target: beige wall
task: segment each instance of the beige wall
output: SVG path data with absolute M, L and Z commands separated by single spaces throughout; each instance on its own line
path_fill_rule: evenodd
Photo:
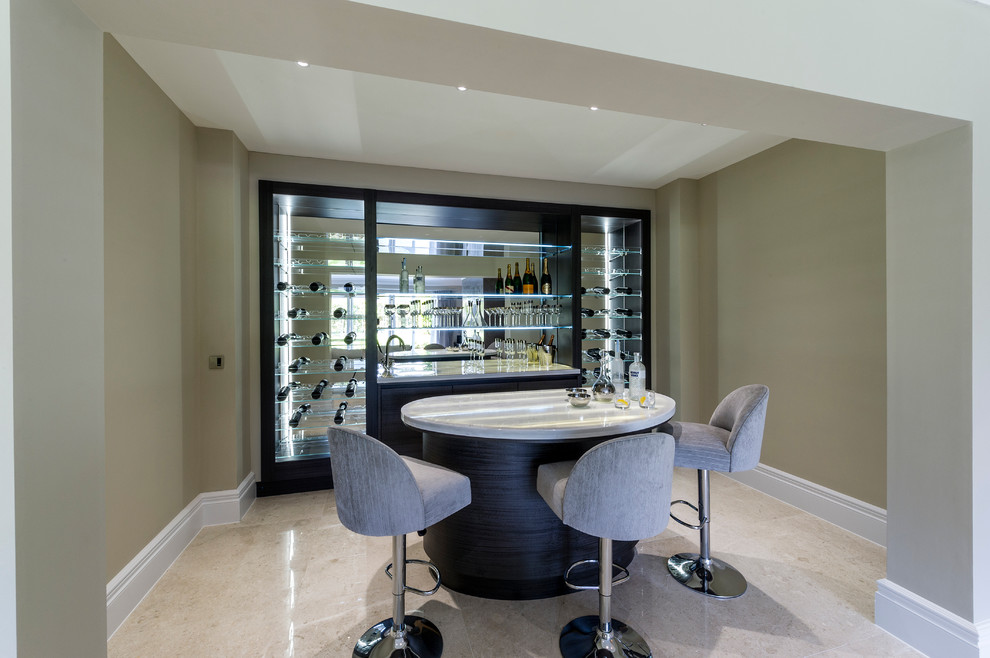
M 2 284 L 12 290 L 12 304 L 4 319 L 13 322 L 13 391 L 15 536 L 3 539 L 16 541 L 16 656 L 100 656 L 106 652 L 104 474 L 104 340 L 102 34 L 69 0 L 13 0 L 10 4 L 11 120 L 4 130 L 12 139 L 11 232 L 3 239 L 12 242 L 11 278 Z
M 765 464 L 880 507 L 886 507 L 885 177 L 883 153 L 792 140 L 700 180 L 696 205 L 680 202 L 675 208 L 678 264 L 672 277 L 682 285 L 672 292 L 682 297 L 673 317 L 681 333 L 672 350 L 681 350 L 681 419 L 705 422 L 722 396 L 744 383 L 766 383 L 772 391 L 761 461 Z M 691 186 L 664 190 L 665 197 L 690 196 Z M 701 381 L 692 381 L 691 365 L 697 366 Z
M 189 416 L 184 399 L 190 364 L 184 357 L 184 328 L 190 322 L 189 309 L 183 305 L 183 221 L 191 224 L 190 203 L 194 188 L 183 170 L 195 153 L 195 129 L 113 38 L 107 35 L 104 41 L 105 124 L 105 313 L 107 350 L 106 450 L 107 574 L 110 579 L 199 493 L 195 447 L 184 441 Z

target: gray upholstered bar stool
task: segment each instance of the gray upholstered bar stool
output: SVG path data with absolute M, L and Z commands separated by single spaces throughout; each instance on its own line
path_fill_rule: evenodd
M 409 457 L 401 457 L 389 447 L 368 435 L 344 428 L 329 427 L 328 435 L 337 510 L 341 523 L 350 530 L 365 536 L 392 536 L 393 562 L 385 569 L 393 583 L 393 615 L 370 628 L 359 639 L 353 651 L 353 658 L 431 658 L 441 656 L 443 645 L 441 633 L 432 622 L 421 617 L 405 615 L 405 590 L 429 596 L 440 587 L 440 575 L 435 565 L 425 560 L 406 560 L 406 533 L 423 530 L 468 505 L 471 501 L 470 482 L 467 477 L 445 468 Z M 405 584 L 406 563 L 426 564 L 435 578 L 435 586 L 426 592 Z
M 626 582 L 629 571 L 612 563 L 612 540 L 633 541 L 651 537 L 662 532 L 668 523 L 674 453 L 674 443 L 671 436 L 661 433 L 649 433 L 613 439 L 594 446 L 577 460 L 540 465 L 536 487 L 543 498 L 563 523 L 580 531 L 599 538 L 599 560 L 583 560 L 570 566 L 564 576 L 566 584 L 573 589 L 599 589 L 599 612 L 597 616 L 583 616 L 570 621 L 561 631 L 559 645 L 563 658 L 648 658 L 653 655 L 642 636 L 622 622 L 611 618 L 611 585 Z M 566 580 L 572 569 L 579 564 L 598 562 L 598 586 L 578 586 Z M 620 570 L 620 578 L 613 580 L 613 566 Z
M 700 553 L 680 553 L 668 559 L 668 570 L 677 581 L 686 586 L 713 598 L 726 599 L 741 596 L 748 586 L 741 573 L 724 561 L 710 557 L 710 488 L 709 471 L 734 472 L 752 469 L 759 463 L 769 391 L 765 385 L 748 385 L 736 389 L 723 399 L 714 411 L 709 424 L 678 422 L 666 424 L 660 429 L 672 433 L 676 445 L 674 466 L 698 469 L 698 506 L 680 499 L 672 504 L 684 504 L 698 512 L 698 525 L 689 524 L 671 514 L 675 521 L 687 527 L 700 531 Z

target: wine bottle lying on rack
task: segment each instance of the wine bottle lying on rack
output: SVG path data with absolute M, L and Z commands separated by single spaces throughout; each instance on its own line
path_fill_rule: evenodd
M 343 339 L 344 343 L 349 345 L 353 343 L 357 336 L 357 332 L 351 331 L 346 334 Z
M 343 423 L 344 417 L 344 413 L 348 406 L 346 401 L 342 401 L 339 406 L 336 412 L 333 420 L 334 424 L 339 425 Z
M 612 312 L 618 315 L 631 316 L 635 313 L 631 309 L 623 308 L 615 308 Z
M 287 290 L 291 287 L 289 283 L 284 281 L 280 281 L 276 283 L 276 289 L 280 291 L 284 291 Z
M 353 283 L 349 282 L 348 282 L 343 285 L 343 290 L 348 293 L 353 292 L 354 288 L 354 287 Z
M 303 308 L 292 308 L 287 311 L 287 316 L 290 318 L 304 317 L 308 315 L 308 311 Z
M 310 283 L 309 287 L 311 291 L 316 292 L 322 292 L 327 290 L 326 285 L 319 281 L 315 281 Z
M 313 345 L 324 345 L 329 344 L 330 340 L 329 335 L 325 332 L 320 332 L 315 334 L 311 339 Z
M 341 356 L 336 359 L 333 365 L 333 369 L 338 372 L 343 370 L 349 367 L 349 361 L 346 356 Z
M 603 350 L 599 348 L 591 348 L 585 351 L 585 353 L 589 358 L 595 361 L 599 361 L 602 357 L 603 354 L 607 354 L 609 356 L 614 356 L 614 350 Z
M 287 399 L 290 394 L 292 390 L 300 388 L 303 385 L 299 382 L 292 381 L 286 385 L 281 387 L 277 393 L 276 396 L 277 401 L 281 402 Z
M 291 362 L 288 366 L 288 371 L 294 373 L 298 371 L 302 367 L 306 365 L 311 362 L 311 359 L 307 357 L 298 357 Z
M 606 329 L 594 329 L 589 332 L 596 338 L 603 339 L 607 339 L 611 337 L 611 332 Z
M 351 378 L 348 383 L 347 387 L 344 393 L 346 397 L 350 398 L 354 396 L 358 385 L 356 378 Z
M 289 426 L 293 428 L 297 427 L 304 414 L 309 413 L 311 406 L 309 403 L 304 403 L 295 410 L 289 421 Z
M 597 313 L 595 310 L 587 308 L 582 307 L 580 312 L 583 317 L 589 318 L 594 317 Z
M 605 295 L 610 293 L 610 289 L 606 287 L 594 287 L 587 289 L 584 287 L 580 287 L 581 294 L 592 294 Z
M 293 340 L 301 339 L 303 337 L 295 333 L 284 333 L 276 338 L 276 343 L 281 346 L 285 346 L 289 342 Z
M 341 307 L 337 307 L 333 312 L 333 318 L 339 319 L 345 317 L 347 313 L 345 309 Z
M 615 329 L 615 334 L 623 338 L 631 338 L 633 335 L 631 331 L 624 329 Z
M 329 384 L 328 380 L 324 378 L 315 386 L 310 396 L 314 399 L 320 399 L 322 395 L 324 390 Z
M 630 287 L 615 287 L 615 293 L 623 295 L 631 295 L 635 291 Z

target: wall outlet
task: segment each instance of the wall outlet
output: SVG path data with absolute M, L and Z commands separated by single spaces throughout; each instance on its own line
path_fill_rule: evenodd
M 224 355 L 209 355 L 209 369 L 224 369 Z

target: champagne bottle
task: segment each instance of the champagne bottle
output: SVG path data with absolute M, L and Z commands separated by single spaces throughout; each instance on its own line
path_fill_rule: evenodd
M 343 423 L 344 417 L 344 413 L 348 406 L 346 401 L 342 401 L 338 407 L 333 420 L 334 424 L 339 425 Z
M 531 295 L 535 293 L 535 286 L 536 280 L 530 265 L 530 259 L 526 257 L 526 267 L 522 282 L 523 294 L 527 294 Z
M 548 347 L 552 347 L 555 337 L 555 335 L 551 335 L 547 344 Z
M 353 343 L 357 336 L 357 332 L 351 331 L 346 334 L 343 339 L 344 343 L 349 345 Z
M 314 399 L 320 399 L 322 395 L 324 390 L 329 384 L 328 380 L 324 378 L 316 385 L 311 393 L 311 397 Z
M 322 292 L 327 290 L 326 285 L 318 281 L 313 281 L 309 286 L 311 291 L 316 292 Z
M 515 264 L 515 274 L 513 280 L 513 289 L 515 294 L 523 294 L 523 282 L 519 272 L 519 264 L 517 261 Z
M 616 287 L 615 290 L 616 293 L 622 295 L 629 295 L 633 294 L 633 289 L 630 287 Z
M 293 428 L 298 427 L 300 420 L 304 414 L 309 413 L 311 406 L 309 403 L 304 403 L 295 410 L 289 421 L 289 426 Z
M 358 385 L 356 378 L 351 378 L 348 383 L 347 387 L 345 391 L 345 396 L 349 398 L 354 396 Z
M 303 308 L 292 308 L 287 311 L 287 316 L 290 318 L 304 317 L 308 315 L 308 311 Z
M 548 269 L 548 258 L 544 258 L 544 266 L 540 281 L 540 287 L 542 295 L 552 295 L 552 279 Z
M 624 308 L 617 308 L 612 310 L 614 314 L 625 316 L 633 316 L 634 312 L 630 309 Z
M 587 294 L 602 295 L 606 295 L 610 293 L 610 289 L 606 287 L 593 287 L 587 290 L 584 286 L 580 288 L 582 295 Z
M 293 373 L 297 372 L 300 368 L 305 366 L 311 362 L 311 359 L 307 357 L 298 357 L 291 362 L 288 367 L 288 371 Z
M 340 319 L 346 316 L 347 312 L 343 307 L 336 307 L 333 312 L 333 318 Z
M 313 345 L 324 345 L 329 344 L 330 340 L 329 335 L 325 332 L 319 332 L 312 337 L 311 341 Z
M 290 394 L 292 390 L 299 388 L 302 384 L 299 382 L 292 381 L 286 385 L 281 387 L 277 393 L 276 396 L 277 401 L 281 402 L 286 400 Z
M 583 317 L 590 318 L 596 316 L 596 311 L 592 309 L 582 307 L 580 312 Z
M 402 263 L 401 270 L 399 276 L 399 293 L 409 293 L 409 276 L 408 271 L 406 268 L 406 258 L 402 258 Z
M 504 294 L 513 294 L 515 291 L 514 281 L 512 277 L 511 263 L 507 264 L 506 273 L 503 289 Z
M 295 333 L 284 333 L 276 338 L 276 343 L 281 346 L 287 345 L 290 341 L 303 338 L 301 336 Z
M 501 272 L 501 267 L 499 267 L 495 284 L 495 294 L 504 294 L 504 285 Z
M 348 360 L 346 356 L 341 356 L 336 359 L 333 365 L 333 369 L 338 372 L 343 370 L 348 367 Z
M 633 334 L 631 331 L 624 329 L 616 329 L 615 332 L 617 335 L 623 338 L 631 338 Z
M 349 293 L 354 291 L 354 285 L 350 282 L 346 282 L 343 286 L 344 291 Z

